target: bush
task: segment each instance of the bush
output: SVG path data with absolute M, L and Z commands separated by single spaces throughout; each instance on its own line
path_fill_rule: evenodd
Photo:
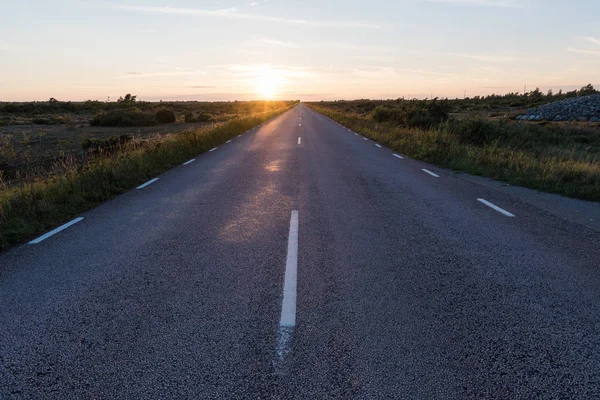
M 401 124 L 406 118 L 405 114 L 406 114 L 403 110 L 396 108 L 388 107 L 380 105 L 375 108 L 372 114 L 372 118 L 376 121 L 380 123 L 390 122 L 392 123 Z
M 158 123 L 162 124 L 173 123 L 176 121 L 176 117 L 173 111 L 166 109 L 161 109 L 156 112 L 155 118 Z
M 465 121 L 453 121 L 451 129 L 458 138 L 461 144 L 471 144 L 481 146 L 489 143 L 494 136 L 494 133 L 490 123 L 481 119 L 469 119 Z
M 112 150 L 124 145 L 129 142 L 133 140 L 133 136 L 129 134 L 125 134 L 117 136 L 112 136 L 107 139 L 95 139 L 91 138 L 85 139 L 82 143 L 82 149 L 86 151 L 91 151 L 89 150 L 97 151 L 101 149 L 106 150 Z
M 389 123 L 400 126 L 427 129 L 438 125 L 449 118 L 449 114 L 450 106 L 448 101 L 439 101 L 435 99 L 431 101 L 417 101 L 401 102 L 396 106 L 387 106 L 379 105 L 373 110 L 372 117 L 376 121 L 382 123 Z
M 196 116 L 193 112 L 189 111 L 184 114 L 185 122 L 191 123 L 194 122 L 207 122 L 211 120 L 212 119 L 212 115 L 207 113 L 202 113 Z
M 144 113 L 139 110 L 117 110 L 106 113 L 101 113 L 95 116 L 89 124 L 93 126 L 112 127 L 118 126 L 125 127 L 153 126 L 157 124 L 155 116 L 150 114 Z

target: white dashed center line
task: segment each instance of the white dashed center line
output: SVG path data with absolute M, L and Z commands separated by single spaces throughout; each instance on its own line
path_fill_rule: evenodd
M 364 137 L 362 138 L 366 141 L 368 141 L 368 139 Z
M 196 159 L 192 159 L 188 161 L 183 164 L 184 165 L 188 165 L 194 162 L 195 160 Z
M 377 148 L 382 148 L 382 146 L 378 144 L 375 144 L 375 146 L 379 147 Z
M 401 159 L 403 159 L 403 157 L 397 154 L 393 154 L 394 157 Z
M 225 143 L 227 144 L 232 142 L 232 140 L 229 140 Z
M 436 174 L 426 169 L 422 169 L 422 171 L 434 177 L 439 178 L 439 175 Z
M 37 244 L 50 237 L 71 226 L 83 220 L 85 218 L 81 217 L 78 217 L 71 221 L 35 239 L 29 242 L 29 244 Z
M 136 189 L 142 189 L 150 185 L 159 180 L 159 178 L 155 178 L 137 187 Z
M 478 201 L 487 206 L 508 217 L 515 217 L 515 215 L 503 209 L 484 199 L 480 198 L 479 197 Z
M 298 140 L 298 145 L 301 145 L 301 137 L 299 137 Z
M 285 273 L 281 314 L 278 332 L 276 351 L 277 353 L 277 363 L 281 364 L 291 347 L 296 318 L 297 275 L 298 251 L 299 213 L 297 210 L 293 210 L 291 213 L 286 264 Z
M 218 147 L 216 147 L 210 150 L 208 151 L 211 152 L 212 152 L 218 149 Z

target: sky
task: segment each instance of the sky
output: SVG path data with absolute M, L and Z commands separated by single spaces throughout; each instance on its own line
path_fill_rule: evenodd
M 284 0 L 0 0 L 2 9 L 0 29 L 0 101 L 46 100 L 51 97 L 61 100 L 114 100 L 127 93 L 137 94 L 140 100 L 246 100 L 263 98 L 312 100 L 456 97 L 521 92 L 534 89 L 572 90 L 590 83 L 600 87 L 600 4 L 597 0 Z

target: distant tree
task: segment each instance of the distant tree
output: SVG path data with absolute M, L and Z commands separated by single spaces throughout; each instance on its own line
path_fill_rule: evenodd
M 553 97 L 553 90 L 551 89 L 549 89 L 547 93 L 547 97 L 549 97 L 549 98 Z
M 529 97 L 533 99 L 540 99 L 544 96 L 543 95 L 539 88 L 537 86 L 536 89 L 529 93 Z
M 599 91 L 594 88 L 592 84 L 588 84 L 580 89 L 578 92 L 578 96 L 585 96 L 600 93 Z
M 51 97 L 48 102 L 51 104 L 57 104 L 58 102 L 58 100 L 53 97 Z
M 136 95 L 132 95 L 128 93 L 129 94 L 126 94 L 124 98 L 122 97 L 120 97 L 117 101 L 118 103 L 131 104 L 135 103 L 137 101 L 137 97 Z

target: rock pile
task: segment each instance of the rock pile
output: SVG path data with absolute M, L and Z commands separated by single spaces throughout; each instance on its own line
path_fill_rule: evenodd
M 543 105 L 526 111 L 524 115 L 520 115 L 515 119 L 526 121 L 563 121 L 600 122 L 600 93 L 595 95 L 576 97 L 564 100 Z

